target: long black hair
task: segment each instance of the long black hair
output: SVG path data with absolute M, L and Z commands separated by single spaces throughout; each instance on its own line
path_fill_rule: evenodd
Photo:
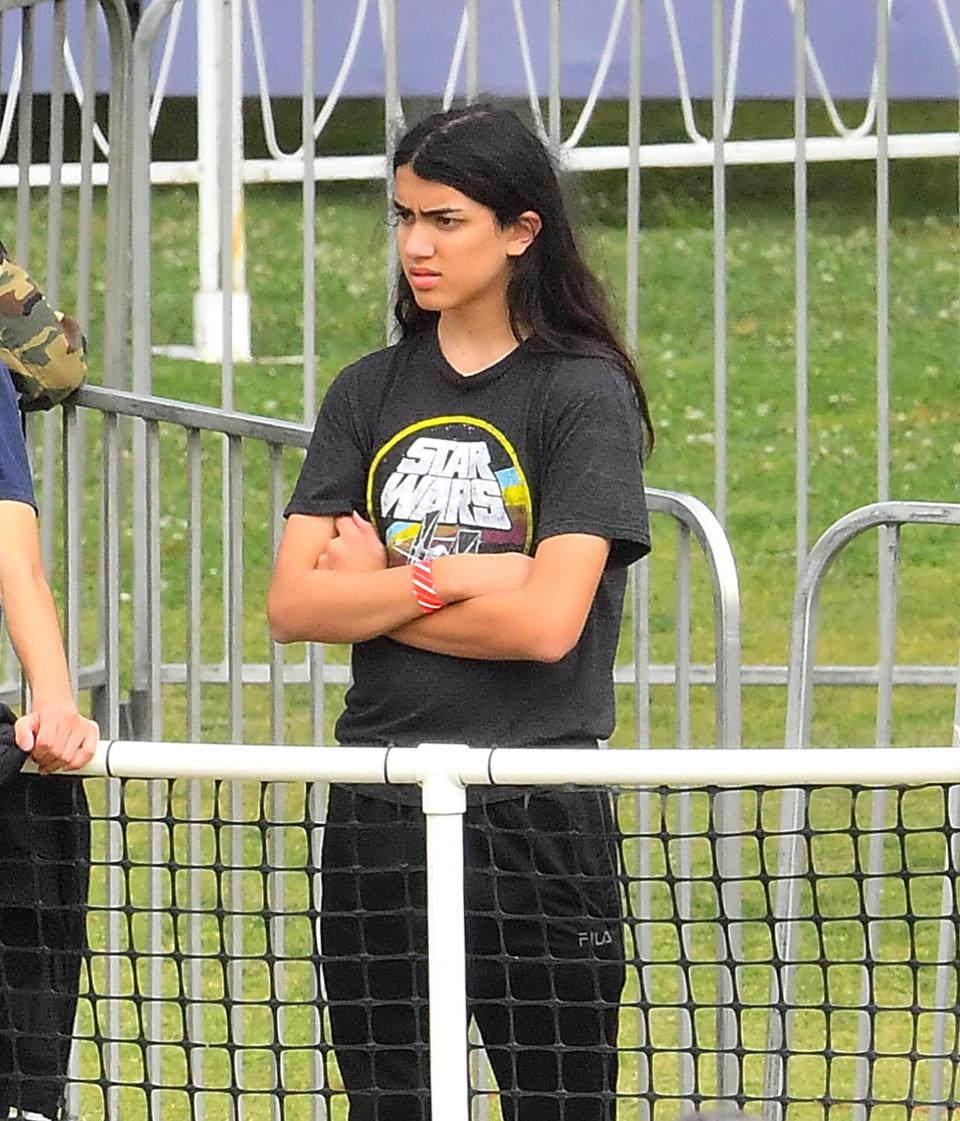
M 449 185 L 492 211 L 501 228 L 513 224 L 525 210 L 537 212 L 543 224 L 532 244 L 514 260 L 506 294 L 511 328 L 516 338 L 539 350 L 606 358 L 617 364 L 629 379 L 637 400 L 647 451 L 653 447 L 654 435 L 645 389 L 637 367 L 615 331 L 602 288 L 580 255 L 566 211 L 559 179 L 547 150 L 511 110 L 486 104 L 476 104 L 428 116 L 400 138 L 393 159 L 393 169 L 408 166 L 419 178 Z M 403 339 L 434 326 L 440 313 L 419 308 L 407 278 L 400 272 L 395 313 Z

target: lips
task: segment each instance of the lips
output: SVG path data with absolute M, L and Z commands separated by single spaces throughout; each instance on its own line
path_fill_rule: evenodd
M 431 270 L 423 269 L 410 269 L 408 275 L 409 280 L 412 286 L 420 290 L 424 290 L 434 287 L 440 278 L 440 274 Z

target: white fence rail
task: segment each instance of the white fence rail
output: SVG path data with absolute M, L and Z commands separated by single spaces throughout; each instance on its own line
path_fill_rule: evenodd
M 269 810 L 248 784 L 418 782 L 426 821 L 430 967 L 431 1107 L 435 1121 L 465 1121 L 469 1114 L 463 927 L 464 907 L 462 824 L 466 788 L 499 783 L 540 787 L 566 785 L 619 788 L 624 890 L 632 898 L 626 917 L 639 941 L 626 963 L 639 981 L 622 996 L 620 1111 L 643 1118 L 675 1116 L 684 1104 L 718 1101 L 762 1104 L 766 1118 L 826 1108 L 907 1118 L 919 1107 L 943 1117 L 955 1098 L 958 1072 L 954 963 L 955 907 L 960 759 L 955 749 L 731 750 L 674 751 L 478 750 L 455 744 L 399 749 L 155 743 L 104 741 L 86 773 L 126 784 L 122 813 L 107 812 L 103 826 L 126 837 L 121 856 L 107 857 L 103 870 L 126 889 L 117 899 L 94 898 L 90 914 L 117 939 L 94 939 L 94 963 L 114 963 L 112 974 L 95 967 L 87 999 L 100 1027 L 80 1031 L 78 1077 L 81 1104 L 93 1085 L 105 1091 L 99 1115 L 144 1118 L 179 1116 L 172 1088 L 189 1089 L 193 1117 L 213 1108 L 214 1066 L 220 1054 L 234 1054 L 232 1101 L 244 1116 L 265 1099 L 276 1117 L 305 1115 L 293 1099 L 312 1101 L 311 1116 L 326 1116 L 340 1090 L 323 1074 L 310 1090 L 279 1060 L 265 1079 L 257 1054 L 293 1057 L 297 1044 L 281 1037 L 282 983 L 241 979 L 258 955 L 254 900 L 270 898 L 271 923 L 305 912 L 301 896 L 279 897 L 266 881 L 284 879 L 287 863 L 264 836 L 283 833 L 290 818 Z M 175 986 L 215 961 L 230 979 L 224 997 L 240 1014 L 214 1041 L 203 1034 L 204 986 L 180 991 Z M 802 867 L 785 862 L 776 808 L 799 785 L 807 792 Z M 779 933 L 786 924 L 775 892 L 781 884 L 802 883 L 804 937 L 786 948 Z M 309 943 L 272 955 L 267 973 L 278 979 L 290 963 L 324 953 Z M 716 825 L 717 800 L 736 791 L 745 799 L 728 835 Z M 276 1038 L 243 1027 L 260 1000 L 272 1000 Z M 215 918 L 223 949 L 203 948 L 188 928 Z M 870 799 L 885 789 L 895 800 L 895 812 L 871 822 Z M 878 836 L 889 842 L 880 863 L 863 868 L 861 851 Z M 307 837 L 322 828 L 322 802 L 296 819 Z M 150 939 L 135 935 L 131 918 L 144 909 L 152 916 Z M 734 869 L 718 856 L 717 834 L 744 858 Z M 228 799 L 206 780 L 241 779 Z M 91 1055 L 124 1053 L 103 1075 Z M 178 1000 L 186 1018 L 163 1019 L 161 1008 Z M 321 1027 L 314 1025 L 314 1049 L 330 1057 Z M 210 890 L 211 859 L 227 894 Z M 200 797 L 183 816 L 183 792 L 191 790 Z M 174 1058 L 189 1053 L 189 1082 Z M 710 996 L 708 977 L 717 979 L 725 995 Z M 178 966 L 168 977 L 163 962 L 173 951 Z M 731 888 L 741 891 L 750 904 L 730 903 Z M 174 902 L 179 909 L 174 927 L 163 917 Z M 184 789 L 149 780 L 174 779 L 188 780 Z M 787 984 L 790 974 L 804 973 L 802 989 Z M 855 1040 L 848 1029 L 859 1022 L 869 1027 Z

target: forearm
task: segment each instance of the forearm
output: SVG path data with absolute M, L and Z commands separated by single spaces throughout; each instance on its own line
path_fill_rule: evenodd
M 395 630 L 390 637 L 401 643 L 432 652 L 456 657 L 486 660 L 521 660 L 555 662 L 565 655 L 575 642 L 569 632 L 556 622 L 554 608 L 533 590 L 521 589 L 516 591 L 485 595 L 447 606 L 431 615 L 421 617 Z
M 297 571 L 276 579 L 271 587 L 268 603 L 268 615 L 272 634 L 278 642 L 308 641 L 338 643 L 360 642 L 389 632 L 422 614 L 413 593 L 411 571 L 405 566 L 373 572 Z
M 30 685 L 34 707 L 49 703 L 73 704 L 73 695 L 63 649 L 60 628 L 52 595 L 41 570 L 26 559 L 21 562 L 8 562 L 0 579 L 0 602 L 12 644 Z
M 520 586 L 465 596 L 462 601 L 401 628 L 391 635 L 395 640 L 428 651 L 457 657 L 490 660 L 527 660 L 551 663 L 559 661 L 575 647 L 586 623 L 609 552 L 609 542 L 591 535 L 569 534 L 545 539 L 538 547 L 529 576 Z

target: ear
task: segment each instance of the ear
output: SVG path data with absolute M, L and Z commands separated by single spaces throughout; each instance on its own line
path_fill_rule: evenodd
M 508 256 L 521 256 L 535 240 L 543 225 L 540 217 L 535 211 L 524 211 L 509 228 L 509 233 L 506 250 Z

